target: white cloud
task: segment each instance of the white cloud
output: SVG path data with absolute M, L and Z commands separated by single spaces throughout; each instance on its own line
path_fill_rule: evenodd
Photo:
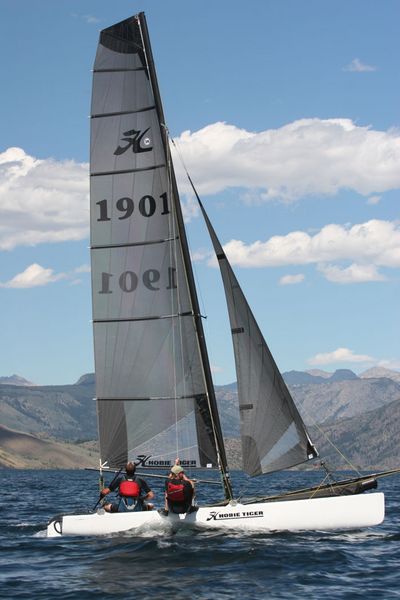
M 21 273 L 18 274 L 6 283 L 0 283 L 0 287 L 9 288 L 29 288 L 43 286 L 65 278 L 65 274 L 61 274 L 55 275 L 53 270 L 49 268 L 44 268 L 38 264 L 34 263 L 28 267 Z
M 331 352 L 325 353 L 319 353 L 307 360 L 308 364 L 315 366 L 320 365 L 327 365 L 333 363 L 343 362 L 348 363 L 374 363 L 375 359 L 367 355 L 356 354 L 351 350 L 347 348 L 339 348 Z
M 383 276 L 378 272 L 377 267 L 396 268 L 400 267 L 400 224 L 381 220 L 372 220 L 365 223 L 348 226 L 329 224 L 313 235 L 302 231 L 291 232 L 284 236 L 274 236 L 265 242 L 259 241 L 249 244 L 239 240 L 232 240 L 223 246 L 231 263 L 246 268 L 317 264 L 322 274 L 332 281 L 343 283 L 383 280 Z M 339 266 L 332 264 L 345 261 L 352 262 L 349 266 Z M 209 261 L 210 266 L 214 266 L 214 262 Z
M 97 24 L 101 22 L 101 19 L 92 15 L 82 15 L 82 17 L 87 23 L 92 24 Z
M 185 131 L 174 140 L 201 195 L 212 194 L 233 187 L 245 188 L 247 198 L 255 198 L 259 201 L 267 201 L 273 198 L 290 201 L 309 195 L 333 195 L 342 189 L 351 189 L 364 196 L 374 195 L 400 187 L 400 133 L 394 130 L 380 131 L 355 125 L 350 119 L 325 119 L 301 119 L 280 128 L 254 133 L 221 122 L 210 125 L 196 132 Z M 174 147 L 172 147 L 178 179 L 183 190 L 190 194 L 191 189 Z
M 289 285 L 301 283 L 303 281 L 304 281 L 305 276 L 302 274 L 297 274 L 295 275 L 288 275 L 281 277 L 279 281 L 280 285 Z
M 381 200 L 382 197 L 378 195 L 374 195 L 370 197 L 369 197 L 367 201 L 367 204 L 370 205 L 374 205 L 378 204 Z
M 74 272 L 77 273 L 89 273 L 91 272 L 91 268 L 90 265 L 86 264 L 84 264 L 74 269 Z
M 185 223 L 189 222 L 200 214 L 200 210 L 198 202 L 194 195 L 190 193 L 180 198 L 183 216 Z
M 378 272 L 376 267 L 373 265 L 361 265 L 352 263 L 349 267 L 343 268 L 333 265 L 320 265 L 319 269 L 324 275 L 326 279 L 334 283 L 344 284 L 353 283 L 358 283 L 374 281 L 384 281 L 386 278 Z
M 359 58 L 354 58 L 347 66 L 343 68 L 344 71 L 355 72 L 372 72 L 377 70 L 376 66 L 369 65 L 361 62 Z
M 89 186 L 88 165 L 70 161 L 40 160 L 28 155 L 21 148 L 11 148 L 0 154 L 0 250 L 10 250 L 18 246 L 31 246 L 41 243 L 72 241 L 81 240 L 88 236 L 89 224 Z
M 92 15 L 88 14 L 84 14 L 72 13 L 72 17 L 74 18 L 81 19 L 85 21 L 89 24 L 97 24 L 101 22 L 101 19 Z
M 25 289 L 35 287 L 44 286 L 57 281 L 64 280 L 69 281 L 71 285 L 81 284 L 83 280 L 76 278 L 76 274 L 81 273 L 90 273 L 90 265 L 83 265 L 72 270 L 71 272 L 55 274 L 52 268 L 45 268 L 38 264 L 34 263 L 8 281 L 1 283 L 0 281 L 0 288 L 4 288 Z
M 200 248 L 195 251 L 191 253 L 191 260 L 194 262 L 201 262 L 206 260 L 209 261 L 213 261 L 213 267 L 215 258 L 214 252 L 212 250 L 203 248 Z
M 66 278 L 71 279 L 70 284 L 73 285 L 79 285 L 83 283 L 82 279 L 78 278 L 74 278 L 76 274 L 82 274 L 91 273 L 91 269 L 90 265 L 86 264 L 84 264 L 74 269 L 70 274 L 66 274 Z
M 400 361 L 397 359 L 382 359 L 377 362 L 376 366 L 394 370 L 400 370 Z

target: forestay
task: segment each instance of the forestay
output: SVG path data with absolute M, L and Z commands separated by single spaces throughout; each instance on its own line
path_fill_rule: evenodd
M 221 271 L 228 308 L 234 349 L 238 387 L 243 463 L 243 470 L 254 476 L 291 467 L 316 457 L 318 453 L 311 442 L 304 424 L 260 330 L 203 206 L 199 200 L 200 206 L 208 228 Z
M 176 195 L 166 136 L 149 71 L 149 57 L 144 45 L 140 18 L 134 17 L 102 31 L 94 66 L 91 130 L 91 253 L 95 362 L 101 461 L 109 467 L 117 467 L 142 455 L 150 456 L 147 464 L 170 465 L 178 453 L 183 463 L 195 466 L 217 465 L 215 438 L 209 410 L 203 358 L 200 350 L 192 295 L 189 284 L 180 228 L 180 205 Z

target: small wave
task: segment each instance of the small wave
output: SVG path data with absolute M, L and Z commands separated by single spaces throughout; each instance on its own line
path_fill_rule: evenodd
M 47 529 L 44 529 L 39 531 L 35 532 L 32 537 L 39 538 L 47 538 Z
M 159 539 L 161 540 L 157 540 L 157 547 L 161 549 L 169 548 L 175 545 L 172 541 L 163 539 Z

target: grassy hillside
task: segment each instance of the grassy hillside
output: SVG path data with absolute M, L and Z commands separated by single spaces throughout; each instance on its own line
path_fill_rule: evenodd
M 95 402 L 93 401 L 94 393 L 94 384 L 84 384 L 57 386 L 32 386 L 0 385 L 0 423 L 9 428 L 39 436 L 46 436 L 62 441 L 70 440 L 72 441 L 93 439 L 97 438 L 97 423 Z
M 346 462 L 337 453 L 327 440 L 328 437 L 358 469 L 367 468 L 374 470 L 394 468 L 400 466 L 400 400 L 395 400 L 390 403 L 376 409 L 355 417 L 343 419 L 323 424 L 322 429 L 325 435 L 314 428 L 309 429 L 318 448 L 330 464 L 337 466 L 346 466 Z
M 81 468 L 89 466 L 97 466 L 98 460 L 97 444 L 95 442 L 75 444 L 62 443 L 39 438 L 25 433 L 10 429 L 0 425 L 0 467 L 17 468 Z

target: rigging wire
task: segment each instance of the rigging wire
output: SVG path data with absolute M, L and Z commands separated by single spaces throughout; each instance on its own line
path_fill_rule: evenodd
M 204 317 L 205 327 L 208 330 L 207 312 L 206 305 L 203 295 L 199 277 L 195 262 L 192 260 L 192 270 L 193 270 L 196 283 L 196 289 L 200 300 L 202 316 Z M 181 151 L 178 145 L 169 133 L 167 129 L 168 136 L 171 143 L 175 149 L 177 153 L 177 155 L 186 174 L 188 177 L 188 170 L 186 165 Z M 190 246 L 189 239 L 188 240 L 188 244 L 191 256 L 193 256 Z M 195 204 L 196 208 L 197 210 L 197 204 Z M 194 198 L 196 196 L 191 196 Z
M 357 468 L 342 452 L 334 443 L 327 434 L 313 418 L 309 411 L 304 407 L 304 400 L 301 406 L 303 412 L 307 414 L 307 418 L 309 419 L 312 426 L 314 427 L 323 435 L 326 440 L 341 457 L 350 467 L 354 471 L 360 476 L 362 476 L 360 472 Z M 328 472 L 326 465 L 321 460 L 321 466 Z
M 215 444 L 216 454 L 226 498 L 232 499 L 232 490 L 228 468 L 224 451 L 223 440 L 221 437 L 222 433 L 217 426 L 211 405 L 211 398 L 210 394 L 215 394 L 214 389 L 209 389 L 208 378 L 206 372 L 206 365 L 202 362 L 204 380 L 206 391 L 207 402 L 209 407 L 211 422 Z M 198 325 L 196 325 L 196 331 L 199 326 L 202 327 L 200 310 L 197 299 L 196 304 L 196 310 L 199 314 L 195 315 L 196 320 L 198 320 Z M 169 139 L 171 139 L 169 135 L 168 129 L 164 123 L 162 124 L 166 132 Z M 189 254 L 189 245 L 186 237 L 187 250 Z M 198 344 L 200 344 L 199 331 L 197 335 Z M 199 345 L 200 354 L 202 352 Z M 168 150 L 168 154 L 170 157 L 170 153 Z M 210 371 L 210 367 L 208 364 L 208 368 Z
M 177 375 L 177 363 L 176 365 L 177 348 L 175 317 L 172 320 L 172 353 L 174 357 L 173 364 L 173 379 L 174 401 L 175 425 L 175 457 L 179 456 L 178 410 Z M 171 202 L 171 211 L 169 217 L 169 228 L 172 233 L 170 237 L 174 240 L 169 246 L 170 259 L 175 259 L 170 261 L 173 264 L 177 264 L 177 227 L 175 215 L 175 207 L 174 202 Z M 169 134 L 166 126 L 160 120 L 160 134 L 162 138 L 165 133 L 165 144 L 167 164 L 166 167 L 166 172 L 168 191 L 168 197 L 172 199 L 173 195 L 173 188 L 171 174 L 171 158 L 169 150 L 168 140 Z M 156 99 L 156 91 L 153 85 L 149 58 L 147 52 L 140 18 L 136 17 L 141 37 L 143 54 L 145 59 L 149 82 L 154 99 Z M 171 314 L 180 314 L 180 309 L 179 282 L 177 281 L 178 290 L 177 295 L 178 308 L 174 311 L 174 292 L 172 286 L 170 292 Z M 182 327 L 179 325 L 179 331 L 181 332 Z M 181 352 L 181 359 L 183 362 L 183 357 Z M 178 272 L 175 276 L 178 277 Z
M 169 142 L 171 138 L 167 125 L 164 123 L 160 123 L 165 133 L 165 145 L 167 156 L 167 174 L 169 185 L 169 194 L 172 199 L 173 193 L 173 188 L 171 174 L 173 165 Z M 178 252 L 180 247 L 178 242 L 179 230 L 177 233 L 177 221 L 175 217 L 175 202 L 171 202 L 173 210 L 171 217 L 173 221 L 173 233 L 175 237 L 175 242 L 171 249 L 171 255 L 174 248 L 174 264 L 178 265 Z M 177 281 L 177 285 L 178 315 L 183 311 L 180 293 L 181 285 L 179 281 L 179 277 L 185 277 L 185 272 L 182 276 L 178 268 L 176 273 Z M 176 436 L 176 458 L 178 459 L 180 455 L 178 428 L 178 405 L 176 400 L 175 402 Z M 190 445 L 190 428 L 181 428 L 181 435 L 186 434 L 183 442 L 183 446 L 186 450 Z M 183 351 L 184 345 L 184 332 L 180 321 L 178 334 L 180 337 L 180 346 Z M 186 396 L 186 378 L 183 382 L 184 389 L 183 392 Z M 183 354 L 181 351 L 182 369 L 184 373 Z M 189 290 L 189 283 L 186 278 L 186 286 Z M 187 240 L 188 247 L 190 253 L 189 241 Z M 173 291 L 171 288 L 171 297 L 173 297 Z M 175 374 L 175 382 L 176 380 L 176 372 Z M 174 369 L 176 370 L 175 364 Z
M 201 306 L 201 312 L 203 319 L 203 326 L 207 334 L 206 336 L 209 340 L 212 335 L 210 327 L 211 327 L 208 317 L 209 313 L 206 304 L 207 304 L 203 295 L 203 289 L 195 262 L 192 262 L 192 267 L 196 282 L 196 287 Z M 196 191 L 194 185 L 190 176 L 188 168 L 186 164 L 179 146 L 175 140 L 170 135 L 169 137 L 170 141 L 177 153 L 177 155 L 184 171 L 188 179 L 194 194 L 193 198 L 196 198 Z M 231 355 L 231 362 L 234 363 L 233 349 L 230 345 L 230 350 L 228 351 Z M 227 328 L 229 331 L 229 323 L 227 320 Z M 214 254 L 211 250 L 210 256 L 214 256 Z M 223 317 L 227 319 L 227 315 Z M 188 239 L 188 245 L 190 245 Z M 192 252 L 190 252 L 192 257 Z
M 225 456 L 223 460 L 221 457 L 221 452 L 215 434 L 217 457 L 225 492 L 226 498 L 233 501 L 233 495 L 232 486 L 230 478 L 229 468 L 226 457 L 226 451 L 224 447 L 222 428 L 220 423 L 220 434 L 222 438 L 220 442 L 222 443 L 222 450 Z M 188 171 L 181 152 L 177 145 L 171 136 L 169 136 L 171 143 L 177 151 L 178 158 L 179 158 L 196 197 L 199 202 L 200 200 Z M 212 418 L 213 428 L 215 428 L 213 416 Z M 192 270 L 194 271 L 197 279 L 197 274 L 193 268 L 193 263 L 192 266 Z M 211 417 L 213 412 L 210 409 Z M 214 389 L 214 396 L 215 394 L 215 387 Z M 204 303 L 201 297 L 203 305 Z
M 175 419 L 175 424 L 176 458 L 179 458 L 179 444 L 178 421 L 177 381 L 176 362 L 177 353 L 176 348 L 177 344 L 174 324 L 175 320 L 174 318 L 172 331 L 173 341 L 172 340 L 174 357 L 173 364 L 174 391 L 175 399 L 174 403 Z M 161 129 L 164 129 L 167 164 L 166 174 L 168 183 L 168 197 L 172 199 L 173 195 L 173 189 L 171 176 L 172 162 L 168 143 L 169 135 L 168 130 L 165 124 L 160 123 Z M 170 258 L 174 257 L 171 261 L 171 264 L 178 265 L 177 249 L 178 249 L 175 212 L 175 203 L 171 201 L 171 206 L 170 225 L 175 242 L 170 247 Z M 177 293 L 176 295 L 178 304 L 176 313 L 181 314 L 180 297 L 180 283 L 178 279 L 181 276 L 177 269 L 176 274 Z M 173 308 L 174 296 L 172 286 L 171 287 L 170 295 L 171 299 L 171 305 Z M 181 339 L 181 349 L 182 347 L 182 326 L 178 319 L 179 327 L 179 332 Z M 186 396 L 186 388 L 182 391 Z M 181 352 L 181 359 L 183 362 L 183 357 Z

